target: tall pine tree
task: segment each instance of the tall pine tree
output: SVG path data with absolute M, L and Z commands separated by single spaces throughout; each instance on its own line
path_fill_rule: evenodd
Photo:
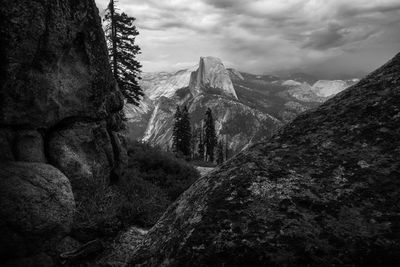
M 204 133 L 204 143 L 206 158 L 206 160 L 210 162 L 214 162 L 214 149 L 217 143 L 216 135 L 215 130 L 215 123 L 213 118 L 211 109 L 209 108 L 208 108 L 205 114 Z
M 180 151 L 181 135 L 181 124 L 182 114 L 178 105 L 176 108 L 176 111 L 174 115 L 174 123 L 172 137 L 172 151 L 176 154 Z
M 224 161 L 224 150 L 222 141 L 221 139 L 218 143 L 216 151 L 216 158 L 217 164 L 222 164 Z
M 198 130 L 198 153 L 200 160 L 205 160 L 204 142 L 204 123 L 202 120 L 202 123 L 199 129 Z
M 186 157 L 190 157 L 191 153 L 191 145 L 192 133 L 190 119 L 188 109 L 185 105 L 182 110 L 178 105 L 174 116 L 175 120 L 174 119 L 173 136 L 173 149 L 174 153 L 182 155 Z
M 191 129 L 191 125 L 190 121 L 189 112 L 187 107 L 186 104 L 183 108 L 182 112 L 181 123 L 181 134 L 182 138 L 181 143 L 180 150 L 184 156 L 189 157 L 191 153 L 191 140 L 192 136 Z
M 192 128 L 191 145 L 191 157 L 193 161 L 196 157 L 197 150 L 196 147 L 198 140 L 198 134 L 197 129 L 194 125 Z
M 144 94 L 138 83 L 142 65 L 136 60 L 136 56 L 140 53 L 140 48 L 135 42 L 136 37 L 139 33 L 134 24 L 135 18 L 131 17 L 124 13 L 118 13 L 116 6 L 116 0 L 110 0 L 105 16 L 106 27 L 105 29 L 111 67 L 115 78 L 121 91 L 127 100 L 127 102 L 135 105 L 139 105 L 140 99 Z

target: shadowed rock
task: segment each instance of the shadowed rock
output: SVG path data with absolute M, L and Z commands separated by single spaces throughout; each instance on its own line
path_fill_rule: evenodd
M 147 235 L 139 247 L 125 248 L 131 265 L 138 264 L 142 266 L 316 266 L 347 265 L 392 266 L 400 261 L 400 139 L 400 53 L 395 58 L 354 86 L 344 91 L 315 110 L 301 115 L 267 142 L 254 145 L 223 165 L 207 176 L 201 178 L 174 203 Z M 124 259 L 112 258 L 112 262 L 127 263 Z
M 70 179 L 74 190 L 82 184 L 100 180 L 105 181 L 122 173 L 126 152 L 121 144 L 123 140 L 116 131 L 122 129 L 122 121 L 119 112 L 123 107 L 123 98 L 117 87 L 109 66 L 107 50 L 99 14 L 94 0 L 21 0 L 17 1 L 3 1 L 0 10 L 0 155 L 0 218 L 0 244 L 1 250 L 0 265 L 5 264 L 6 259 L 12 266 L 49 266 L 57 253 L 55 244 L 69 233 L 75 209 L 75 201 L 71 190 Z
M 54 165 L 67 175 L 70 180 L 74 190 L 82 189 L 86 185 L 93 183 L 100 184 L 107 184 L 114 161 L 113 149 L 110 138 L 107 132 L 105 123 L 75 123 L 67 128 L 56 131 L 49 136 L 48 150 L 50 161 Z
M 24 1 L 4 1 L 0 12 L 4 20 L 1 30 L 2 39 L 0 46 L 2 76 L 0 87 L 0 124 L 44 126 L 55 125 L 64 118 L 81 116 L 95 118 L 104 118 L 111 113 L 121 109 L 123 104 L 122 100 L 114 85 L 114 80 L 108 65 L 105 39 L 97 9 L 93 0 L 75 1 L 22 0 Z
M 75 209 L 75 203 L 69 180 L 58 170 L 50 165 L 39 163 L 15 162 L 0 163 L 0 244 L 1 250 L 0 261 L 14 257 L 23 257 L 35 252 L 43 250 L 47 250 L 56 243 L 57 238 L 69 232 L 72 224 L 72 219 Z

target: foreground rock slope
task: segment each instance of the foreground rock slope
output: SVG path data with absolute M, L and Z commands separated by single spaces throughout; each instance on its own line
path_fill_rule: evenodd
M 127 250 L 129 265 L 154 266 L 395 266 L 400 260 L 400 53 L 394 59 L 353 86 L 331 99 L 315 110 L 301 115 L 267 142 L 254 145 L 206 176 L 201 178 L 174 203 L 147 235 L 139 247 L 135 246 Z M 110 261 L 123 265 L 127 261 L 110 257 Z

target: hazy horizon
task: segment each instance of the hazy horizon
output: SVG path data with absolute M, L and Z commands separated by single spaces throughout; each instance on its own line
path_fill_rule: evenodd
M 393 0 L 355 0 L 350 2 L 343 0 L 328 1 L 308 0 L 289 0 L 277 2 L 270 0 L 256 0 L 246 3 L 236 0 L 201 0 L 196 2 L 185 0 L 157 1 L 120 0 L 118 5 L 122 11 L 137 18 L 136 24 L 140 33 L 136 41 L 142 49 L 139 59 L 143 65 L 143 72 L 170 71 L 177 71 L 197 64 L 200 56 L 212 56 L 220 58 L 226 66 L 245 72 L 257 74 L 266 74 L 284 72 L 302 72 L 325 78 L 352 77 L 363 75 L 377 68 L 397 53 L 400 47 L 400 2 Z M 96 0 L 101 15 L 109 0 Z

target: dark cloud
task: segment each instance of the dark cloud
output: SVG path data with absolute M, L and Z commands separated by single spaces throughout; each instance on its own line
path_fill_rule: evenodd
M 315 49 L 322 50 L 330 48 L 339 46 L 343 44 L 345 39 L 344 34 L 345 33 L 341 30 L 344 29 L 339 25 L 334 23 L 330 23 L 326 28 L 312 32 L 307 38 L 308 39 L 304 45 L 304 47 L 309 47 Z
M 376 13 L 390 13 L 395 12 L 400 10 L 400 2 L 396 1 L 385 1 L 379 2 L 375 1 L 371 1 L 369 4 L 365 5 L 343 5 L 338 8 L 338 15 L 343 15 L 341 16 L 349 17 L 357 15 Z
M 229 8 L 229 9 L 237 7 L 241 6 L 240 5 L 240 1 L 228 0 L 205 0 L 204 2 L 215 7 L 225 9 Z
M 355 42 L 362 41 L 369 38 L 373 34 L 378 30 L 374 29 L 370 29 L 366 28 L 355 31 L 350 28 L 346 28 L 339 24 L 335 23 L 329 23 L 325 28 L 313 31 L 307 37 L 305 42 L 303 46 L 305 48 L 310 48 L 320 50 L 324 50 L 337 47 L 343 46 L 343 45 Z
M 151 0 L 119 0 L 120 9 L 137 18 L 137 24 L 141 34 L 137 39 L 143 51 L 141 58 L 145 71 L 172 70 L 195 64 L 200 56 L 210 55 L 219 57 L 228 65 L 247 72 L 264 73 L 280 70 L 301 69 L 313 72 L 318 72 L 326 76 L 335 75 L 339 72 L 349 72 L 370 71 L 399 50 L 400 36 L 400 0 L 328 0 L 324 1 L 306 0 L 254 0 L 250 1 L 234 0 L 171 0 L 167 1 Z M 109 0 L 96 0 L 101 9 L 105 7 Z

